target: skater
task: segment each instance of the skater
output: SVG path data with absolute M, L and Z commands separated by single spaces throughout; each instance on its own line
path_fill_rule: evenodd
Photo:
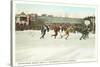
M 62 39 L 63 35 L 62 36 L 63 33 L 63 28 L 64 30 L 63 25 L 60 25 L 60 36 Z
M 42 25 L 41 28 L 41 35 L 43 36 L 39 37 L 41 38 L 39 39 L 44 38 L 44 37 L 46 33 L 46 29 L 48 32 L 47 26 L 46 25 Z
M 66 36 L 65 39 L 68 39 L 70 30 L 70 27 L 66 27 L 64 30 L 65 33 L 62 37 Z
M 46 25 L 47 32 L 49 32 L 50 29 L 49 26 Z
M 65 39 L 68 39 L 70 30 L 70 28 L 67 28 L 65 31 L 65 35 L 67 35 Z
M 86 27 L 83 27 L 81 34 L 82 32 L 82 37 L 81 35 L 80 40 L 84 39 L 89 38 L 89 30 L 88 26 L 84 26 Z
M 58 26 L 54 26 L 54 30 L 55 34 L 50 36 L 52 37 L 53 36 L 54 36 L 55 40 L 57 36 L 59 31 L 60 31 L 60 27 Z

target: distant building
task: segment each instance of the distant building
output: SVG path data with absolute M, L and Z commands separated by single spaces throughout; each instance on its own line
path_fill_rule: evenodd
M 16 14 L 15 19 L 16 26 L 16 30 L 21 30 L 19 29 L 23 30 L 26 29 L 31 28 L 32 23 L 36 21 L 37 17 L 37 14 L 26 14 L 23 12 L 19 13 L 21 14 Z
M 23 12 L 21 13 L 16 15 L 15 20 L 15 22 L 20 24 L 24 24 L 28 25 L 29 23 L 29 16 L 27 15 Z
M 36 21 L 38 15 L 36 14 L 28 14 L 29 18 L 30 16 L 30 21 L 34 22 L 35 21 Z

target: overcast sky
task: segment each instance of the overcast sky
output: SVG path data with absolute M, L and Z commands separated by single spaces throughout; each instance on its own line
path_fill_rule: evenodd
M 65 6 L 53 5 L 47 4 L 49 5 L 46 4 L 45 6 L 45 4 L 31 3 L 32 4 L 28 3 L 16 3 L 16 8 L 15 6 L 16 11 L 15 9 L 16 13 L 24 12 L 27 13 L 37 13 L 39 15 L 43 14 L 47 14 L 57 16 L 68 17 L 81 18 L 86 16 L 90 16 L 95 15 L 95 8 L 87 7 L 78 7 L 72 6 L 74 7 L 70 6 Z

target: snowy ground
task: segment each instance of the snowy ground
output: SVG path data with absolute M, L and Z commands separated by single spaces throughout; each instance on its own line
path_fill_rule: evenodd
M 16 56 L 15 59 L 17 63 L 31 63 L 32 61 L 32 64 L 39 63 L 44 63 L 42 62 L 49 63 L 56 63 L 67 62 L 80 60 L 89 59 L 95 59 L 95 38 L 94 34 L 90 34 L 89 37 L 89 39 L 83 40 L 79 40 L 79 39 L 81 35 L 82 34 L 77 33 L 79 34 L 76 34 L 70 33 L 70 35 L 67 41 L 65 38 L 65 37 L 61 39 L 58 34 L 57 40 L 56 38 L 55 40 L 54 38 L 50 36 L 55 32 L 52 31 L 48 32 L 44 39 L 40 39 L 41 34 L 40 31 L 33 30 L 29 30 L 27 31 L 16 31 L 16 43 L 15 48 L 16 46 L 15 52 Z

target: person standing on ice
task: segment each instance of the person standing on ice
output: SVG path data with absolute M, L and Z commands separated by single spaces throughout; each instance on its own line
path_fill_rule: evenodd
M 51 37 L 54 36 L 55 40 L 57 36 L 59 31 L 60 31 L 60 28 L 57 24 L 56 27 L 55 25 L 53 29 L 55 34 L 51 35 Z
M 84 39 L 89 38 L 89 34 L 90 28 L 88 26 L 84 26 L 86 27 L 83 27 L 81 34 L 82 32 L 82 37 L 81 35 L 80 40 Z
M 60 35 L 62 39 L 63 35 L 62 37 L 63 29 L 63 25 L 58 26 L 60 27 Z
M 49 33 L 49 29 L 48 26 L 44 24 L 44 25 L 41 26 L 41 34 L 42 36 L 41 35 L 40 39 L 43 38 L 44 38 L 44 37 L 46 33 L 47 30 Z

